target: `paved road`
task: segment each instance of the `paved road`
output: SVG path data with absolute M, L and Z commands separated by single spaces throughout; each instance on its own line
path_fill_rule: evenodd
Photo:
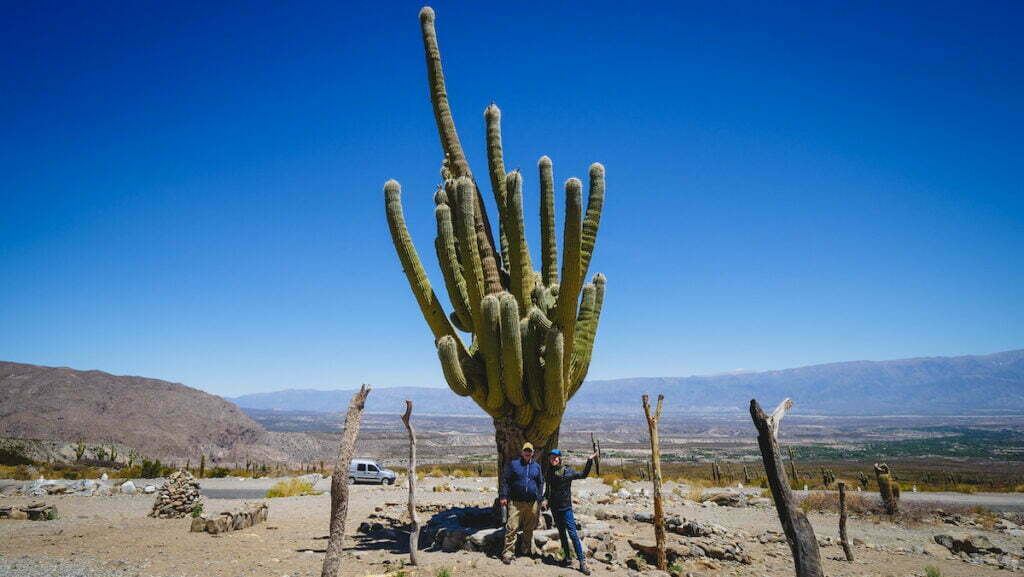
M 981 493 L 967 494 L 952 492 L 930 492 L 924 493 L 902 492 L 900 501 L 919 503 L 926 503 L 932 505 L 936 508 L 953 505 L 964 506 L 981 506 L 994 511 L 1024 511 L 1024 493 Z M 794 491 L 798 495 L 804 495 L 806 491 Z M 869 493 L 876 496 L 878 493 Z

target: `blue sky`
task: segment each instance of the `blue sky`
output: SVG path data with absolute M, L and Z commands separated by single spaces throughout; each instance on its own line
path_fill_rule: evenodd
M 599 161 L 607 166 L 608 198 L 592 268 L 610 278 L 591 378 L 686 375 L 739 369 L 771 369 L 842 360 L 984 353 L 1024 347 L 1024 138 L 1024 4 L 996 1 L 983 3 L 638 3 L 514 3 L 501 8 L 481 3 L 434 3 L 451 98 L 461 136 L 477 174 L 485 171 L 482 110 L 493 100 L 503 109 L 506 165 L 525 171 L 529 239 L 538 254 L 536 159 L 549 154 L 559 182 Z M 359 384 L 440 386 L 443 382 L 431 341 L 394 254 L 383 214 L 382 183 L 392 177 L 403 184 L 407 220 L 422 255 L 433 253 L 432 195 L 441 155 L 431 114 L 415 3 L 269 3 L 68 3 L 8 5 L 0 36 L 0 143 L 0 268 L 0 359 L 165 378 L 226 395 L 294 387 L 335 388 Z M 442 285 L 434 259 L 424 258 L 436 285 Z

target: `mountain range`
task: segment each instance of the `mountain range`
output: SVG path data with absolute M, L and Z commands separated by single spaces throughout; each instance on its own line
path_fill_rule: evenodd
M 772 406 L 784 397 L 795 399 L 794 413 L 833 415 L 939 414 L 973 414 L 1018 413 L 1024 411 L 1024 349 L 985 355 L 915 358 L 885 361 L 852 361 L 760 372 L 737 372 L 704 376 L 632 378 L 587 382 L 569 404 L 568 416 L 628 414 L 637 411 L 640 393 L 665 394 L 665 412 L 694 412 L 745 411 L 752 397 Z M 400 409 L 404 399 L 412 399 L 419 414 L 482 414 L 470 399 L 456 396 L 446 388 L 410 387 L 375 388 L 368 398 L 367 412 L 394 412 Z M 343 412 L 354 390 L 289 389 L 274 392 L 243 395 L 229 399 L 244 409 L 292 411 Z

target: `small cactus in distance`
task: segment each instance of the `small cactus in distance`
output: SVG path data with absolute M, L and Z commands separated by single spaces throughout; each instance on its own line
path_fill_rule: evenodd
M 880 494 L 886 514 L 893 515 L 898 513 L 898 504 L 900 496 L 900 488 L 894 477 L 890 472 L 889 466 L 884 463 L 879 464 L 875 463 L 874 469 L 879 487 Z
M 599 274 L 585 282 L 595 244 L 604 201 L 606 172 L 601 164 L 591 164 L 585 205 L 582 182 L 574 177 L 566 180 L 563 240 L 560 261 L 556 237 L 553 165 L 546 155 L 539 160 L 541 267 L 536 271 L 527 245 L 523 209 L 523 177 L 518 170 L 506 171 L 501 132 L 501 111 L 493 103 L 484 110 L 488 171 L 482 180 L 488 181 L 498 209 L 498 243 L 480 191 L 456 131 L 442 69 L 432 9 L 427 6 L 419 12 L 431 100 L 444 156 L 440 182 L 434 194 L 436 227 L 435 250 L 452 311 L 448 314 L 432 288 L 405 223 L 399 183 L 391 179 L 383 186 L 388 225 L 400 261 L 422 313 L 433 334 L 444 377 L 454 393 L 471 398 L 494 419 L 500 465 L 517 455 L 524 440 L 542 449 L 555 445 L 566 404 L 577 392 L 587 375 L 604 298 L 605 278 Z M 460 333 L 472 334 L 468 346 Z

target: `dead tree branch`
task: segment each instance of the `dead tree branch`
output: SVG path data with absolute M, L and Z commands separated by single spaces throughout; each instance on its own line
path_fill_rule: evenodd
M 823 577 L 817 540 L 812 527 L 804 513 L 798 508 L 789 483 L 777 439 L 779 424 L 786 411 L 792 407 L 792 400 L 786 399 L 768 416 L 755 399 L 750 402 L 750 412 L 754 423 L 758 431 L 758 441 L 767 477 L 780 521 L 793 555 L 797 577 Z
M 654 510 L 654 520 L 656 547 L 656 565 L 659 570 L 663 571 L 667 570 L 665 521 L 661 490 L 662 481 L 658 429 L 657 429 L 663 405 L 664 395 L 659 395 L 655 411 L 652 416 L 648 395 L 642 395 L 642 403 L 649 429 L 652 457 L 652 471 Z
M 346 412 L 345 423 L 332 476 L 331 495 L 330 534 L 322 570 L 321 577 L 337 577 L 340 570 L 341 557 L 344 545 L 345 525 L 348 509 L 350 465 L 354 452 L 365 402 L 371 388 L 363 384 L 358 392 L 353 395 Z

